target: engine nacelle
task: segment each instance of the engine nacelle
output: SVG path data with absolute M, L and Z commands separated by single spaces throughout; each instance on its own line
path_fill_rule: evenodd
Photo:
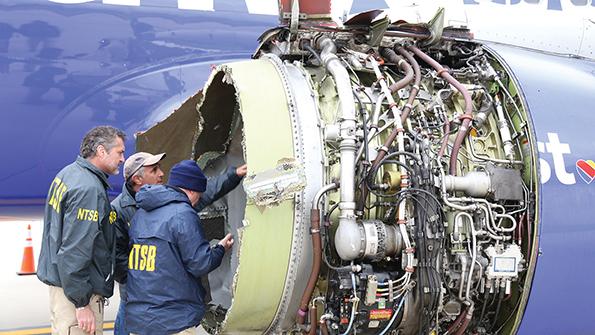
M 222 224 L 238 238 L 225 266 L 210 275 L 213 303 L 203 324 L 210 332 L 235 333 L 266 329 L 267 334 L 317 329 L 343 333 L 376 334 L 399 330 L 401 335 L 434 332 L 495 334 L 521 314 L 528 298 L 528 286 L 535 263 L 532 258 L 534 243 L 526 231 L 536 231 L 535 204 L 537 175 L 535 141 L 521 91 L 507 67 L 484 46 L 464 38 L 460 31 L 444 30 L 442 39 L 427 47 L 424 26 L 389 29 L 382 34 L 356 26 L 336 27 L 309 25 L 290 33 L 285 27 L 268 32 L 253 60 L 216 66 L 201 96 L 188 101 L 174 115 L 189 115 L 184 133 L 195 134 L 192 141 L 158 148 L 181 158 L 193 157 L 208 173 L 215 174 L 229 164 L 248 163 L 250 174 L 244 182 L 244 191 L 238 190 L 201 214 L 208 228 Z M 156 143 L 168 130 L 168 120 L 140 136 L 141 143 Z M 223 231 L 209 230 L 212 238 L 222 238 Z

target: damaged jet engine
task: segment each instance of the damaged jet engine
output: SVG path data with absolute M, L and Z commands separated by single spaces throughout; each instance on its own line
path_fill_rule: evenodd
M 387 24 L 381 29 L 348 22 L 342 27 L 311 21 L 295 27 L 279 27 L 265 33 L 254 59 L 216 66 L 203 91 L 179 108 L 170 118 L 139 137 L 140 149 L 166 151 L 181 158 L 193 157 L 212 175 L 232 164 L 248 163 L 249 175 L 240 188 L 201 213 L 208 234 L 215 239 L 231 231 L 237 243 L 221 268 L 209 275 L 213 305 L 202 325 L 211 333 L 408 334 L 498 334 L 517 329 L 528 297 L 536 254 L 537 177 L 535 140 L 521 90 L 507 66 L 489 47 L 472 41 L 465 30 L 444 28 L 438 36 L 428 26 Z

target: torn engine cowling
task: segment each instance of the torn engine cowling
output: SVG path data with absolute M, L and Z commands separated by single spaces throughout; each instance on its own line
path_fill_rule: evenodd
M 268 32 L 254 60 L 221 65 L 214 70 L 198 105 L 198 126 L 192 145 L 181 148 L 180 158 L 194 157 L 213 175 L 229 164 L 248 162 L 250 174 L 239 189 L 201 214 L 204 220 L 215 219 L 237 237 L 234 249 L 222 268 L 210 275 L 213 302 L 203 324 L 212 333 L 272 333 L 293 332 L 357 334 L 499 334 L 516 330 L 527 300 L 534 263 L 536 223 L 536 156 L 530 120 L 519 88 L 505 64 L 485 46 L 465 39 L 445 38 L 428 47 L 414 34 L 387 34 L 375 39 L 357 29 L 301 28 L 294 33 L 283 27 Z M 196 102 L 190 101 L 177 112 L 195 113 Z

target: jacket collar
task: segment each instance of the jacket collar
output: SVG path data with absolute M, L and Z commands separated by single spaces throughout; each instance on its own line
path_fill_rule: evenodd
M 177 188 L 167 185 L 144 185 L 139 191 L 136 196 L 137 203 L 138 207 L 147 211 L 151 211 L 157 208 L 164 207 L 171 203 L 187 203 L 191 205 L 189 199 L 185 193 Z
M 138 205 L 135 199 L 130 192 L 125 182 L 122 187 L 122 192 L 120 200 L 122 207 L 134 206 Z
M 76 163 L 81 166 L 87 169 L 97 176 L 101 181 L 103 183 L 105 188 L 110 188 L 110 186 L 108 182 L 108 175 L 92 164 L 86 159 L 80 156 L 77 156 Z

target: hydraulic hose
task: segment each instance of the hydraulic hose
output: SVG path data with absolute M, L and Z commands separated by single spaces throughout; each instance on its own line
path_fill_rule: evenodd
M 400 69 L 405 73 L 405 77 L 393 84 L 389 86 L 391 93 L 393 93 L 406 86 L 412 81 L 414 77 L 414 73 L 411 65 L 406 62 L 402 57 L 397 55 L 392 49 L 388 48 L 380 48 L 380 55 L 391 62 L 397 64 Z
M 459 315 L 453 322 L 447 330 L 445 334 L 452 334 L 457 330 L 458 330 L 462 323 L 464 318 L 465 318 L 467 309 L 464 309 Z
M 309 43 L 305 45 L 304 44 L 304 48 L 312 54 L 318 61 L 322 66 L 323 64 L 323 62 L 319 54 L 311 47 Z
M 304 291 L 297 314 L 296 320 L 298 324 L 304 324 L 306 314 L 308 310 L 308 306 L 319 275 L 322 256 L 322 244 L 320 234 L 320 219 L 319 204 L 320 200 L 325 193 L 338 187 L 338 184 L 333 183 L 323 187 L 318 191 L 313 200 L 310 216 L 311 229 L 310 230 L 312 236 L 313 254 L 313 262 L 311 271 L 306 288 Z
M 519 224 L 517 226 L 516 239 L 517 237 L 517 243 L 520 247 L 522 245 L 523 235 L 523 224 L 525 221 L 527 217 L 526 212 L 523 212 L 519 220 Z
M 492 321 L 491 329 L 494 329 L 496 325 L 498 320 L 498 316 L 500 312 L 501 304 L 503 300 L 504 296 L 504 290 L 502 289 L 500 289 L 500 291 L 498 295 L 498 301 L 496 307 L 494 318 L 493 323 Z
M 308 335 L 316 335 L 317 325 L 318 324 L 317 319 L 317 310 L 316 305 L 314 302 L 310 310 L 310 328 L 308 332 Z
M 457 167 L 457 161 L 458 153 L 462 144 L 468 133 L 470 124 L 473 117 L 472 114 L 472 103 L 471 96 L 467 89 L 458 81 L 448 73 L 446 69 L 436 61 L 416 47 L 414 46 L 408 46 L 409 50 L 413 52 L 417 56 L 436 70 L 438 75 L 443 78 L 460 92 L 463 96 L 465 103 L 465 113 L 461 116 L 462 122 L 456 137 L 451 154 L 450 161 L 450 166 L 449 173 L 452 175 L 456 175 Z
M 321 334 L 324 335 L 329 335 L 328 328 L 327 323 L 326 325 L 326 320 L 322 319 L 320 321 L 320 326 Z
M 390 329 L 397 317 L 401 309 L 409 291 L 407 291 L 403 296 L 400 301 L 397 309 L 393 314 L 387 325 L 379 334 L 379 335 L 383 335 Z
M 448 139 L 450 131 L 450 123 L 448 119 L 449 118 L 445 118 L 444 129 L 444 139 L 443 137 L 442 142 L 438 155 L 438 159 L 440 160 L 443 156 L 446 150 L 448 143 Z
M 328 320 L 332 318 L 334 316 L 333 315 L 328 313 L 322 315 L 319 320 L 319 327 L 321 331 L 321 335 L 329 335 L 329 331 Z
M 466 314 L 465 312 L 465 317 L 462 321 L 460 326 L 456 332 L 455 335 L 463 335 L 469 324 L 472 318 L 474 310 L 474 306 L 472 303 L 468 308 Z
M 313 249 L 313 263 L 309 279 L 301 300 L 297 315 L 297 324 L 304 324 L 305 316 L 308 310 L 308 305 L 320 271 L 320 267 L 322 252 L 320 234 L 320 214 L 318 209 L 311 209 L 311 230 Z
M 392 93 L 410 83 L 413 79 L 414 72 L 411 65 L 401 57 L 398 57 L 394 51 L 384 47 L 381 51 L 381 55 L 393 62 L 400 64 L 399 66 L 407 69 L 407 74 L 403 79 L 389 87 L 390 92 Z M 411 108 L 411 104 L 417 94 L 416 90 L 415 95 L 411 93 L 404 110 L 401 114 L 401 123 L 403 125 Z M 403 130 L 396 126 L 389 135 L 383 145 L 384 148 L 389 148 L 392 143 L 398 135 L 399 131 Z M 372 165 L 373 168 L 377 167 L 379 163 L 386 154 L 386 151 L 380 150 Z M 416 83 L 418 83 L 418 79 L 416 79 Z M 418 70 L 419 72 L 419 65 Z
M 389 87 L 391 93 L 405 86 L 411 82 L 413 78 L 415 79 L 414 84 L 410 92 L 406 105 L 405 105 L 401 114 L 401 124 L 404 124 L 412 108 L 412 104 L 416 98 L 420 88 L 421 74 L 419 65 L 412 55 L 400 46 L 395 49 L 408 60 L 406 61 L 396 55 L 393 50 L 386 48 L 381 49 L 381 54 L 382 54 L 391 61 L 398 63 L 401 68 L 406 70 L 406 77 Z M 384 148 L 388 148 L 398 135 L 400 130 L 399 127 L 395 127 L 389 135 L 383 145 Z M 377 168 L 387 152 L 383 150 L 380 150 L 372 165 L 372 169 Z M 362 196 L 365 200 L 367 196 L 367 189 L 363 189 Z
M 412 87 L 406 104 L 403 110 L 401 117 L 403 124 L 412 108 L 412 105 L 417 96 L 420 89 L 421 75 L 420 69 L 419 65 L 413 56 L 401 46 L 397 46 L 395 49 L 403 56 L 405 57 L 408 63 L 412 66 L 414 73 L 414 83 Z
M 396 106 L 396 104 L 383 76 L 378 63 L 372 55 L 367 58 L 371 64 L 380 85 L 382 91 L 388 100 L 390 110 L 395 114 L 395 128 L 392 133 L 397 135 L 385 143 L 391 143 L 396 137 L 397 141 L 397 149 L 400 153 L 405 151 L 404 138 L 404 129 L 401 120 L 401 112 Z M 408 237 L 409 236 L 405 224 L 400 224 L 406 222 L 405 215 L 406 202 L 404 201 L 399 203 L 397 222 L 406 248 L 411 248 L 411 244 Z M 409 186 L 409 176 L 405 168 L 406 164 L 404 155 L 399 155 L 401 178 L 401 188 L 406 190 Z M 389 148 L 385 146 L 380 149 L 378 156 L 375 160 L 372 168 L 376 168 L 382 160 L 382 157 L 388 152 Z M 413 267 L 408 265 L 404 276 L 405 284 L 407 284 L 413 271 Z M 407 253 L 407 264 L 413 264 L 413 253 Z M 354 247 L 361 239 L 353 242 Z M 341 257 L 344 259 L 351 260 L 356 258 L 347 258 Z M 340 233 L 338 229 L 337 234 Z

